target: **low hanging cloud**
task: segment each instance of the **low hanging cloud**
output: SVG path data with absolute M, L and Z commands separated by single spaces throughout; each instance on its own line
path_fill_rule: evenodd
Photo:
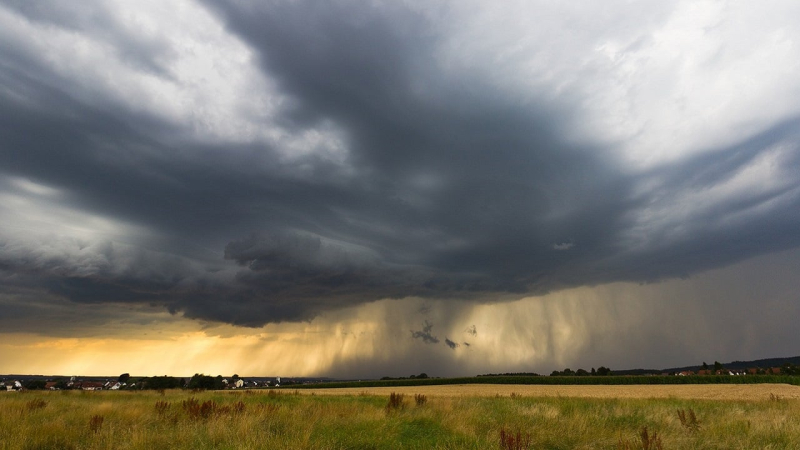
M 439 339 L 435 336 L 433 336 L 431 331 L 434 325 L 425 320 L 422 330 L 416 331 L 411 331 L 412 338 L 421 340 L 427 344 L 435 344 L 439 343 Z
M 596 27 L 576 27 L 581 20 L 560 7 L 532 1 L 527 14 L 498 10 L 510 22 L 500 30 L 482 6 L 377 3 L 220 1 L 188 2 L 186 26 L 174 27 L 147 1 L 135 11 L 152 20 L 156 31 L 144 37 L 118 10 L 98 1 L 87 2 L 103 20 L 67 13 L 54 2 L 6 2 L 0 9 L 0 88 L 0 296 L 20 291 L 57 296 L 74 302 L 155 305 L 190 318 L 249 326 L 308 320 L 328 311 L 385 299 L 421 298 L 493 302 L 618 281 L 649 282 L 687 276 L 800 245 L 800 104 L 785 94 L 800 87 L 790 43 L 797 36 L 792 3 L 779 3 L 756 22 L 733 20 L 749 16 L 745 5 L 695 15 L 708 35 L 689 48 L 657 38 L 693 24 L 680 2 L 657 2 L 641 8 L 619 8 L 622 26 L 609 26 L 598 13 Z M 438 344 L 428 322 L 411 337 Z M 678 66 L 691 71 L 699 86 L 676 73 Z M 750 36 L 745 53 L 737 43 L 740 35 Z M 185 67 L 202 67 L 201 78 Z M 784 29 L 784 40 L 768 30 Z

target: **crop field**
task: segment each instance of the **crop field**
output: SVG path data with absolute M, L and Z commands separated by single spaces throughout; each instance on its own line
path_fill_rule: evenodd
M 512 385 L 444 386 L 308 390 L 118 392 L 84 392 L 80 391 L 0 393 L 0 450 L 23 449 L 466 449 L 607 449 L 611 450 L 716 449 L 800 449 L 800 387 L 781 384 L 752 385 L 598 386 L 516 386 Z
M 513 394 L 529 397 L 567 397 L 620 399 L 675 398 L 685 399 L 750 400 L 761 400 L 776 396 L 785 399 L 800 399 L 800 387 L 786 384 L 722 384 L 700 385 L 695 384 L 683 385 L 508 385 L 481 385 L 468 384 L 458 385 L 408 386 L 385 387 L 343 388 L 309 389 L 300 392 L 305 394 L 324 395 L 356 395 L 363 394 L 388 396 L 392 391 L 412 396 L 417 393 L 429 396 L 509 396 Z

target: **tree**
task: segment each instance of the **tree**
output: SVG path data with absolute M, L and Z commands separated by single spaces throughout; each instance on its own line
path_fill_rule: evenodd
M 222 378 L 219 374 L 216 378 L 209 375 L 199 374 L 195 374 L 190 380 L 187 387 L 191 389 L 221 390 L 225 387 L 222 382 Z
M 25 389 L 32 390 L 41 390 L 45 389 L 46 383 L 44 380 L 30 380 L 26 382 L 25 382 L 23 386 Z
M 604 366 L 602 366 L 597 369 L 597 375 L 600 376 L 608 376 L 612 374 L 612 370 Z
M 151 389 L 155 390 L 162 389 L 174 389 L 183 387 L 183 381 L 181 378 L 177 378 L 164 375 L 166 376 L 156 376 L 142 379 L 139 385 L 141 389 Z
M 718 373 L 720 371 L 724 369 L 723 365 L 717 361 L 715 361 L 714 364 L 714 369 L 715 373 Z
M 704 361 L 702 364 L 702 370 L 708 370 L 709 368 L 708 364 Z
M 593 376 L 597 375 L 597 373 L 594 367 L 592 367 L 590 372 L 591 376 Z
M 122 373 L 118 378 L 118 382 L 122 383 L 126 383 L 130 377 L 130 374 L 128 373 Z

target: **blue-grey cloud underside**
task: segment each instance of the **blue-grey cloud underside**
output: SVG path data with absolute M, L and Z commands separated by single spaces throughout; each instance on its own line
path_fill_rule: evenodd
M 326 310 L 386 298 L 421 297 L 495 301 L 577 286 L 620 281 L 648 282 L 693 274 L 800 244 L 800 175 L 759 191 L 724 198 L 681 217 L 669 216 L 675 200 L 724 186 L 780 147 L 777 163 L 784 174 L 800 174 L 800 120 L 789 116 L 739 140 L 645 170 L 630 170 L 608 141 L 577 141 L 570 136 L 580 103 L 573 99 L 520 101 L 476 73 L 453 74 L 443 68 L 438 51 L 443 36 L 430 18 L 398 7 L 363 6 L 352 3 L 282 2 L 268 4 L 209 0 L 206 7 L 253 51 L 260 70 L 289 99 L 278 112 L 281 127 L 297 132 L 332 127 L 345 137 L 344 157 L 336 161 L 313 152 L 287 159 L 276 145 L 262 142 L 208 142 L 192 138 L 184 128 L 133 109 L 75 97 L 73 87 L 22 49 L 0 46 L 0 190 L 25 197 L 12 180 L 25 179 L 63 193 L 57 200 L 30 200 L 115 219 L 144 229 L 143 236 L 95 236 L 85 242 L 51 234 L 45 244 L 21 244 L 9 221 L 0 240 L 0 288 L 5 292 L 41 292 L 84 303 L 125 302 L 158 305 L 194 318 L 251 326 L 287 320 L 306 320 Z M 160 50 L 122 33 L 108 39 L 142 69 L 164 77 Z M 70 22 L 55 10 L 28 8 L 20 1 L 3 7 L 30 20 L 83 30 L 96 25 Z M 411 335 L 427 342 L 435 340 L 429 327 Z M 461 345 L 446 338 L 451 349 Z

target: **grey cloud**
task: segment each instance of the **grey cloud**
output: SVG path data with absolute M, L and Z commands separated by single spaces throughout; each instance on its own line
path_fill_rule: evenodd
M 74 247 L 57 256 L 36 255 L 35 246 L 14 248 L 15 238 L 0 247 L 4 283 L 37 287 L 77 302 L 122 302 L 160 305 L 187 317 L 252 326 L 287 320 L 307 320 L 325 311 L 385 298 L 417 297 L 496 301 L 583 285 L 622 281 L 653 281 L 691 274 L 800 244 L 800 137 L 797 119 L 789 119 L 730 146 L 642 172 L 627 170 L 624 161 L 612 157 L 609 144 L 576 143 L 571 134 L 581 104 L 575 99 L 520 101 L 479 74 L 451 74 L 441 59 L 443 36 L 435 20 L 399 6 L 378 4 L 286 2 L 219 2 L 205 2 L 251 48 L 265 77 L 273 79 L 290 100 L 277 107 L 277 120 L 287 132 L 299 134 L 329 125 L 342 132 L 347 149 L 339 163 L 311 152 L 286 159 L 277 144 L 201 142 L 182 127 L 127 107 L 75 98 L 72 85 L 36 56 L 14 47 L 0 48 L 0 182 L 18 176 L 57 189 L 62 195 L 51 203 L 84 214 L 97 214 L 137 227 L 142 236 L 113 236 L 127 243 L 125 259 L 104 254 L 106 237 L 91 237 L 88 252 Z M 783 182 L 770 190 L 730 198 L 671 222 L 672 201 L 689 192 L 711 191 L 739 175 L 779 145 L 783 149 L 780 165 Z M 110 33 L 93 20 L 69 17 L 45 2 L 11 2 L 6 7 L 33 20 L 57 24 L 80 33 Z M 143 61 L 160 68 L 170 57 L 122 30 L 112 40 L 122 53 L 140 54 Z M 426 328 L 411 334 L 427 343 L 439 342 Z M 47 209 L 49 201 L 15 193 Z M 668 216 L 660 222 L 647 215 L 652 210 Z
M 99 39 L 114 49 L 131 66 L 148 71 L 160 76 L 168 76 L 168 70 L 165 66 L 165 62 L 174 53 L 170 45 L 164 45 L 164 40 L 159 36 L 163 31 L 150 28 L 143 33 L 142 25 L 133 20 L 121 21 L 109 10 L 110 6 L 103 1 L 87 0 L 79 5 L 47 0 L 8 0 L 2 6 L 34 23 L 46 25 L 60 31 L 90 35 Z
M 295 233 L 281 233 L 279 234 L 270 234 L 252 235 L 245 239 L 229 243 L 225 250 L 225 258 L 234 260 L 242 265 L 246 265 L 254 271 L 267 270 L 271 271 L 284 269 L 295 270 L 323 270 L 328 267 L 338 270 L 351 270 L 373 266 L 380 264 L 379 257 L 370 250 L 333 242 L 323 242 L 319 236 Z
M 446 338 L 445 341 L 445 343 L 449 348 L 454 349 L 458 348 L 461 345 L 457 343 L 453 341 L 452 341 L 448 338 Z
M 431 332 L 433 325 L 426 320 L 423 325 L 422 330 L 416 331 L 411 331 L 412 338 L 417 339 L 421 339 L 424 343 L 429 344 L 434 344 L 439 343 L 439 339 L 431 334 Z

